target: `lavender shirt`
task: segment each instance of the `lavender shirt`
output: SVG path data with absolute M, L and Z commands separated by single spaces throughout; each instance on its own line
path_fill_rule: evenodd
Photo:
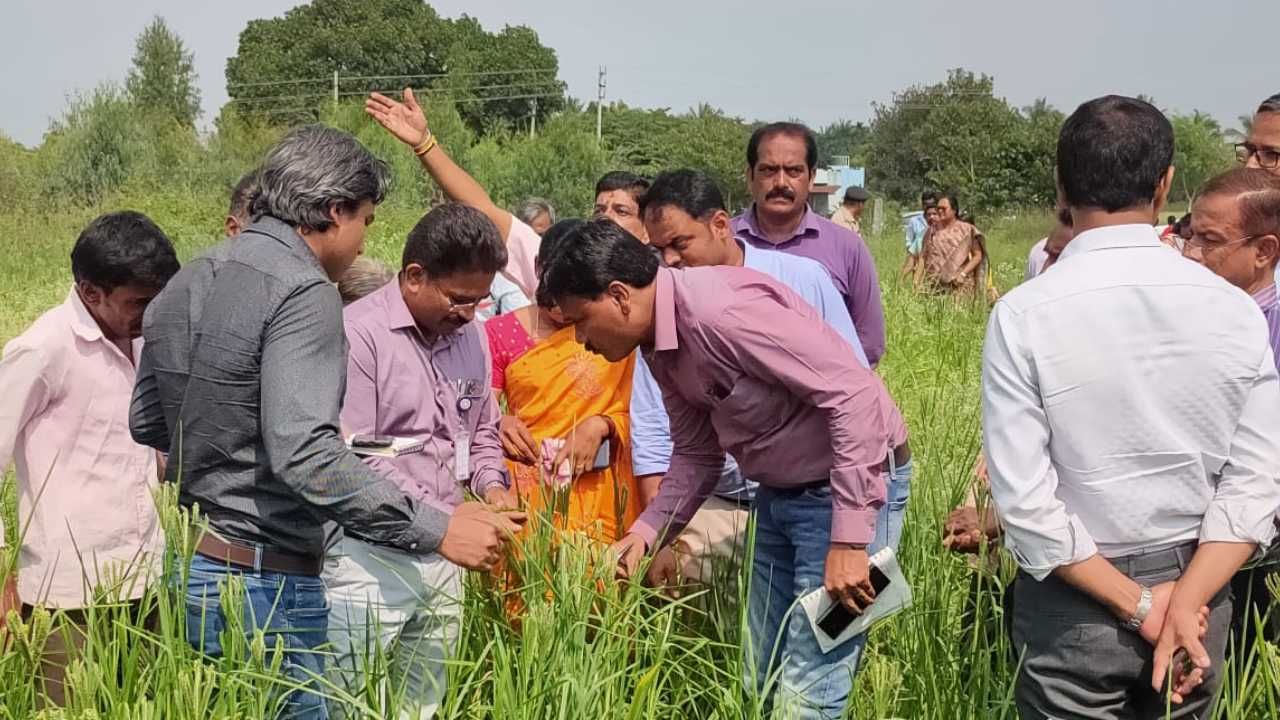
M 779 243 L 771 242 L 757 226 L 754 205 L 733 220 L 732 228 L 736 236 L 757 247 L 777 250 L 817 260 L 828 270 L 837 289 L 843 297 L 868 360 L 874 368 L 885 352 L 885 323 L 876 268 L 868 247 L 859 234 L 838 225 L 808 209 L 795 233 L 785 241 Z
M 891 445 L 905 438 L 905 428 L 889 429 L 883 405 L 892 402 L 878 376 L 859 363 L 850 346 L 808 303 L 775 279 L 748 268 L 717 266 L 678 270 L 660 267 L 657 274 L 653 348 L 644 348 L 644 356 L 661 390 L 670 421 L 674 447 L 670 465 L 658 494 L 631 528 L 653 547 L 660 537 L 674 538 L 718 484 L 726 450 L 737 459 L 745 475 L 767 487 L 788 488 L 830 479 L 833 501 L 832 542 L 866 543 L 873 538 L 877 510 L 885 500 L 882 467 Z
M 482 329 L 472 322 L 452 334 L 429 343 L 414 321 L 402 297 L 399 282 L 394 281 L 344 309 L 345 329 L 350 346 L 345 398 L 340 417 L 344 434 L 379 434 L 420 439 L 426 443 L 424 450 L 392 459 L 364 458 L 367 465 L 396 482 L 407 494 L 449 512 L 463 500 L 461 486 L 455 478 L 456 461 L 453 441 L 463 433 L 469 435 L 470 486 L 477 495 L 496 485 L 508 484 L 498 431 L 499 409 L 490 386 L 491 371 Z M 458 380 L 470 386 L 463 389 L 471 409 L 461 410 Z
M 1269 334 L 1269 342 L 1276 360 L 1277 368 L 1280 369 L 1280 298 L 1278 298 L 1277 286 L 1273 283 L 1269 283 L 1261 290 L 1251 296 L 1259 306 L 1267 322 Z

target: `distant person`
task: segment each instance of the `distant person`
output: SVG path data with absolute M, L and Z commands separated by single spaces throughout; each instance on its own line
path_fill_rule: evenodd
M 1272 356 L 1280 363 L 1280 304 L 1277 300 L 1275 273 L 1280 260 L 1280 176 L 1274 176 L 1259 168 L 1237 168 L 1212 179 L 1199 191 L 1192 215 L 1193 235 L 1187 242 L 1185 253 L 1252 297 L 1266 319 Z M 1255 618 L 1267 618 L 1264 635 L 1270 642 L 1280 642 L 1280 610 L 1272 606 L 1273 599 L 1266 583 L 1267 578 L 1280 574 L 1280 544 L 1273 544 L 1265 557 L 1237 574 L 1233 582 L 1235 634 L 1248 646 L 1252 643 L 1256 631 Z M 1280 507 L 1276 520 L 1280 523 Z
M 657 495 L 614 548 L 621 578 L 634 576 L 645 553 L 654 552 L 674 540 L 721 480 L 725 452 L 737 458 L 745 475 L 760 483 L 755 502 L 757 523 L 744 672 L 761 696 L 776 689 L 776 701 L 801 720 L 844 716 L 860 651 L 859 643 L 846 643 L 824 654 L 796 599 L 821 587 L 852 612 L 860 612 L 874 600 L 866 547 L 875 539 L 877 511 L 884 501 L 884 473 L 895 448 L 905 441 L 905 429 L 885 427 L 883 404 L 887 401 L 878 376 L 861 365 L 852 348 L 803 299 L 769 276 L 747 268 L 720 266 L 675 269 L 662 267 L 648 249 L 612 222 L 592 221 L 568 239 L 543 270 L 543 295 L 560 309 L 590 350 L 616 362 L 639 348 L 663 393 L 674 445 L 669 467 Z
M 379 260 L 362 255 L 356 259 L 338 282 L 338 290 L 344 306 L 352 303 L 383 287 L 396 277 L 396 273 Z
M 1013 601 L 1013 648 L 1023 656 L 1013 694 L 1021 717 L 1162 718 L 1170 701 L 1179 717 L 1209 717 L 1221 681 L 1231 610 L 1229 579 L 1249 557 L 1275 535 L 1274 517 L 1280 494 L 1280 382 L 1267 340 L 1265 321 L 1249 298 L 1203 268 L 1165 250 L 1152 226 L 1172 186 L 1173 129 L 1161 112 L 1141 100 L 1109 95 L 1083 104 L 1064 123 L 1057 145 L 1058 191 L 1073 215 L 1075 235 L 1051 271 L 1014 289 L 996 305 L 989 322 L 983 356 L 982 424 L 992 497 L 1004 529 L 1003 541 L 1020 565 Z M 1188 662 L 1172 663 L 1184 651 Z
M 544 234 L 548 228 L 557 221 L 555 209 L 549 201 L 541 198 L 528 198 L 520 204 L 514 214 L 519 219 L 528 225 L 540 236 Z
M 284 715 L 294 718 L 326 718 L 325 702 L 315 686 L 324 671 L 329 612 L 321 575 L 325 536 L 323 521 L 332 521 L 365 540 L 423 556 L 437 553 L 464 567 L 486 569 L 498 561 L 511 520 L 478 503 L 463 504 L 452 513 L 405 493 L 396 482 L 376 472 L 349 450 L 338 428 L 347 367 L 347 343 L 343 335 L 341 298 L 333 285 L 362 251 L 366 230 L 389 185 L 389 169 L 347 133 L 314 124 L 293 130 L 268 153 L 260 174 L 260 190 L 253 203 L 254 223 L 234 238 L 187 264 L 152 302 L 143 324 L 144 344 L 128 419 L 134 440 L 169 454 L 165 479 L 180 483 L 179 503 L 186 508 L 198 507 L 209 528 L 197 538 L 188 572 L 173 575 L 186 602 L 187 639 L 195 648 L 212 657 L 222 656 L 220 635 L 227 624 L 220 588 L 231 577 L 244 579 L 245 631 L 262 630 L 285 647 L 282 671 L 297 688 L 288 693 Z
M 29 615 L 33 605 L 67 611 L 65 632 L 55 629 L 45 646 L 40 666 L 41 689 L 55 706 L 65 704 L 65 671 L 86 643 L 83 608 L 103 602 L 126 602 L 131 612 L 141 612 L 138 600 L 160 573 L 163 538 L 152 496 L 158 482 L 157 452 L 132 440 L 124 424 L 140 352 L 143 311 L 180 267 L 173 246 L 161 229 L 140 212 L 122 211 L 98 216 L 80 233 L 70 255 L 73 284 L 64 302 L 43 314 L 28 329 L 5 345 L 0 365 L 0 383 L 6 398 L 0 405 L 0 474 L 13 462 L 16 470 L 18 535 L 15 575 L 1 579 L 0 626 L 11 609 Z M 0 546 L 4 543 L 4 525 L 0 518 Z
M 606 217 L 613 220 L 638 239 L 647 244 L 648 239 L 644 225 L 640 215 L 640 203 L 643 195 L 649 187 L 649 181 L 633 173 L 624 171 L 614 171 L 606 174 L 596 184 L 593 211 L 593 218 Z
M 345 432 L 426 441 L 422 450 L 390 458 L 365 457 L 364 464 L 418 502 L 453 512 L 462 505 L 464 486 L 494 507 L 516 507 L 502 456 L 498 422 L 500 409 L 488 382 L 490 367 L 483 330 L 472 322 L 476 305 L 507 260 L 504 244 L 492 222 L 475 208 L 449 202 L 428 212 L 407 235 L 398 279 L 344 309 L 344 324 L 348 346 L 345 394 L 340 417 Z M 448 664 L 456 649 L 461 626 L 463 585 L 460 567 L 438 552 L 422 554 L 365 540 L 359 527 L 339 536 L 327 551 L 323 579 L 331 607 L 328 637 L 334 657 L 331 675 L 340 687 L 356 696 L 378 685 L 401 692 L 406 711 L 400 717 L 431 718 L 445 698 Z M 387 661 L 387 674 L 366 664 L 377 652 Z M 346 715 L 336 703 L 334 715 Z M 366 700 L 377 705 L 377 695 Z
M 1253 116 L 1248 136 L 1244 142 L 1235 146 L 1237 157 L 1241 163 L 1249 167 L 1263 169 L 1274 175 L 1280 175 L 1280 92 L 1262 101 Z
M 921 210 L 904 216 L 904 228 L 907 256 L 901 271 L 902 277 L 914 277 L 915 271 L 923 244 L 924 237 L 927 231 L 936 221 L 936 209 L 938 198 L 938 192 L 927 191 L 921 194 Z
M 777 279 L 812 305 L 822 318 L 851 345 L 864 368 L 868 365 L 849 315 L 824 266 L 807 258 L 753 247 L 734 237 L 721 193 L 711 177 L 694 170 L 676 170 L 660 174 L 646 194 L 642 209 L 652 246 L 661 250 L 665 265 L 678 268 L 722 265 L 751 268 Z M 744 477 L 732 457 L 726 456 L 723 474 L 714 491 L 671 545 L 657 553 L 649 572 L 650 584 L 671 586 L 679 582 L 697 583 L 712 580 L 713 561 L 724 563 L 742 559 L 750 503 L 757 485 Z M 670 466 L 673 444 L 668 417 L 657 382 L 641 357 L 637 362 L 631 406 L 633 464 L 647 496 L 654 496 Z M 887 502 L 880 508 L 870 553 L 887 546 L 897 547 L 910 490 L 911 472 L 910 451 L 904 440 L 887 479 Z M 886 423 L 904 424 L 894 404 L 887 398 L 881 408 L 890 414 Z
M 252 203 L 259 190 L 258 170 L 255 169 L 241 177 L 232 190 L 228 213 L 224 221 L 224 226 L 226 237 L 234 237 L 250 225 L 253 219 L 251 213 Z
M 752 133 L 746 149 L 746 171 L 753 204 L 733 219 L 733 234 L 755 247 L 776 250 L 814 259 L 826 267 L 845 302 L 868 360 L 874 368 L 885 352 L 885 329 L 879 282 L 874 261 L 868 247 L 859 234 L 839 226 L 811 210 L 808 204 L 809 191 L 816 172 L 817 156 L 816 135 L 807 127 L 799 123 L 778 122 L 762 126 Z
M 958 196 L 954 193 L 944 193 L 939 196 L 936 208 L 937 221 L 926 231 L 920 258 L 917 263 L 914 281 L 917 290 L 926 290 L 958 297 L 978 297 L 986 288 L 986 275 L 983 270 L 986 259 L 985 239 L 982 233 L 970 223 L 960 219 Z
M 860 221 L 866 203 L 870 197 L 869 193 L 863 188 L 858 186 L 850 186 L 845 192 L 841 204 L 831 216 L 832 222 L 847 229 L 860 234 Z
M 1050 234 L 1035 244 L 1029 252 L 1024 277 L 1024 281 L 1032 279 L 1042 273 L 1051 260 L 1055 261 L 1070 240 L 1073 236 L 1072 219 L 1069 208 L 1059 208 L 1056 212 L 1055 225 Z

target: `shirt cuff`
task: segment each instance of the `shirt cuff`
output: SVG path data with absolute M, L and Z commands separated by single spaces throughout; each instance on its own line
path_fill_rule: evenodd
M 1277 533 L 1275 511 L 1264 504 L 1241 501 L 1213 500 L 1207 509 L 1201 524 L 1199 539 L 1200 543 L 1213 542 L 1256 543 L 1260 549 L 1265 551 Z
M 506 471 L 495 468 L 485 468 L 477 470 L 471 481 L 472 492 L 478 496 L 483 498 L 485 492 L 494 487 L 508 488 L 510 485 Z
M 862 545 L 869 545 L 875 537 L 875 530 L 878 511 L 869 509 L 834 508 L 832 519 L 831 542 L 836 543 Z
M 648 550 L 654 549 L 656 545 L 658 536 L 657 531 L 642 519 L 637 519 L 630 528 L 628 532 L 640 536 L 645 542 Z
M 412 553 L 424 555 L 437 551 L 446 533 L 451 515 L 432 505 L 425 503 L 418 503 L 416 512 L 410 523 L 400 535 L 395 545 Z
M 1068 515 L 1066 524 L 1059 529 L 1034 528 L 1026 532 L 1005 522 L 1005 543 L 1020 567 L 1037 581 L 1041 581 L 1059 567 L 1084 561 L 1098 553 L 1097 545 L 1078 517 L 1074 515 Z
M 665 475 L 669 468 L 669 463 L 660 462 L 655 460 L 650 460 L 636 459 L 633 454 L 633 476 Z

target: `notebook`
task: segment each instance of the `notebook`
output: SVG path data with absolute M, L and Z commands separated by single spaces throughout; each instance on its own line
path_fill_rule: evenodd
M 892 548 L 884 548 L 869 559 L 870 566 L 879 569 L 881 577 L 887 581 L 873 603 L 863 614 L 845 622 L 839 622 L 833 628 L 828 614 L 839 615 L 841 611 L 825 588 L 820 588 L 803 597 L 799 601 L 809 620 L 822 652 L 826 653 L 857 635 L 865 632 L 873 626 L 911 605 L 912 601 L 911 587 L 902 573 Z

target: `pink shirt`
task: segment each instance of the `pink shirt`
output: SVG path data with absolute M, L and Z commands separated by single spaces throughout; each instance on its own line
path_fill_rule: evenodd
M 132 362 L 103 334 L 73 288 L 65 302 L 43 314 L 25 333 L 6 344 L 0 364 L 0 383 L 6 398 L 0 405 L 0 468 L 16 464 L 21 545 L 18 557 L 18 592 L 25 603 L 67 608 L 85 607 L 90 584 L 111 587 L 124 575 L 117 598 L 141 597 L 148 577 L 154 577 L 163 544 L 152 493 L 158 482 L 156 452 L 132 441 L 127 420 L 136 371 Z M 135 359 L 142 343 L 140 338 L 133 345 Z
M 868 544 L 874 536 L 876 511 L 884 502 L 883 466 L 890 449 L 906 439 L 905 425 L 879 377 L 861 365 L 849 345 L 799 296 L 771 277 L 747 268 L 719 266 L 678 270 L 659 268 L 656 282 L 654 346 L 644 356 L 661 389 L 669 415 L 674 448 L 670 466 L 657 496 L 631 528 L 653 546 L 661 532 L 670 539 L 683 528 L 717 483 L 726 450 L 738 461 L 745 475 L 765 486 L 783 488 L 830 480 L 833 499 L 832 542 Z
M 527 298 L 533 301 L 538 283 L 534 263 L 538 254 L 541 238 L 531 227 L 512 215 L 510 228 L 506 240 L 508 255 L 508 262 L 503 274 L 520 288 Z

